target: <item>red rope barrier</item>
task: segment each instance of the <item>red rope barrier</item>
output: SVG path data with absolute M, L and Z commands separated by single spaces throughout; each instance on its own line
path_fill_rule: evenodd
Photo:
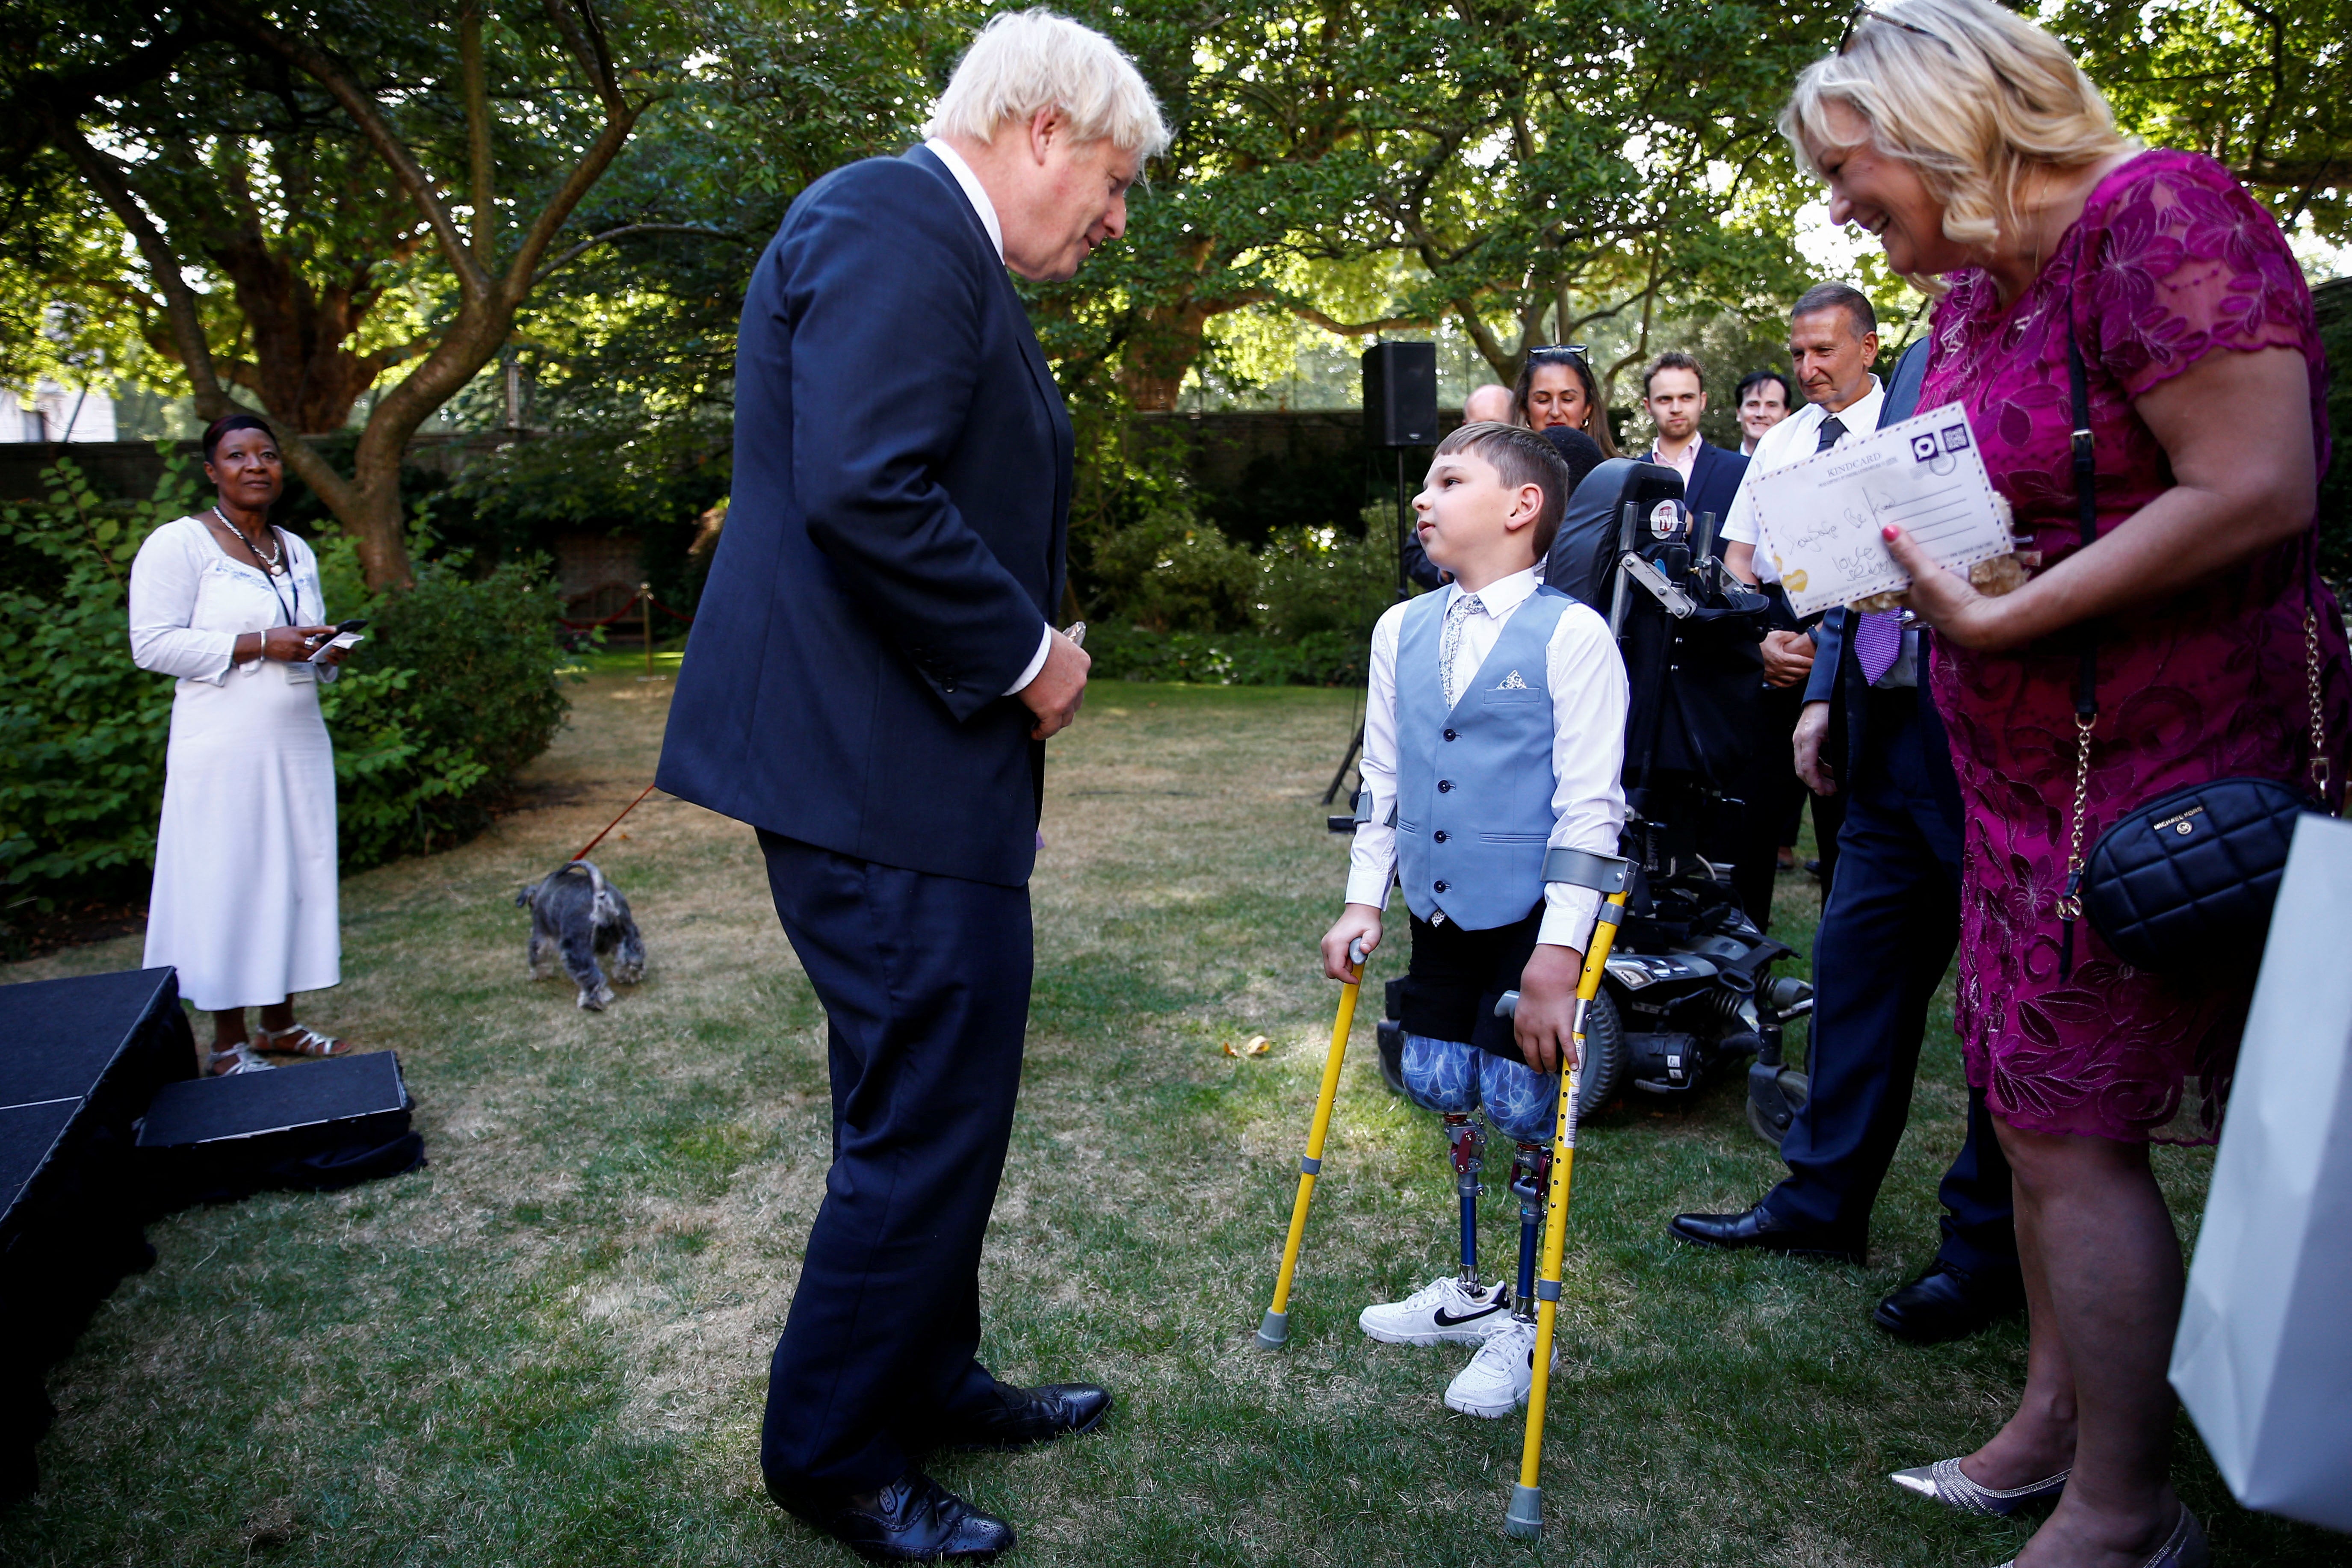
M 634 595 L 624 605 L 609 616 L 590 620 L 573 620 L 559 616 L 559 624 L 571 630 L 582 631 L 613 624 L 628 616 L 638 605 L 641 598 L 649 601 L 651 605 L 674 619 L 690 627 L 694 617 L 675 611 L 657 599 L 646 595 Z

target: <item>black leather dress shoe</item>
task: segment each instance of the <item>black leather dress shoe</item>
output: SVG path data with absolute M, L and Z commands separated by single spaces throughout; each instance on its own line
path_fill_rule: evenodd
M 813 1528 L 838 1541 L 872 1562 L 986 1562 L 1014 1545 L 1014 1531 L 1006 1521 L 982 1512 L 925 1475 L 911 1472 L 880 1489 L 871 1507 L 860 1507 L 841 1493 L 775 1494 L 780 1503 Z
M 1686 1242 L 1726 1249 L 1764 1249 L 1797 1257 L 1823 1258 L 1859 1264 L 1865 1260 L 1866 1243 L 1861 1238 L 1812 1227 L 1790 1226 L 1776 1217 L 1762 1203 L 1736 1215 L 1681 1214 L 1670 1221 L 1670 1233 Z
M 1872 1315 L 1874 1324 L 1901 1339 L 1916 1344 L 1927 1345 L 1960 1339 L 1976 1333 L 1998 1319 L 2019 1310 L 2024 1304 L 2021 1284 L 2013 1272 L 2005 1277 L 1973 1275 L 1937 1262 L 1923 1275 L 1884 1298 Z
M 1112 1405 L 1112 1394 L 1100 1386 L 1086 1384 L 1063 1384 L 1024 1388 L 1003 1384 L 1003 1403 L 1000 1408 L 962 1422 L 942 1436 L 944 1444 L 963 1448 L 1013 1449 L 1092 1430 L 1099 1425 Z

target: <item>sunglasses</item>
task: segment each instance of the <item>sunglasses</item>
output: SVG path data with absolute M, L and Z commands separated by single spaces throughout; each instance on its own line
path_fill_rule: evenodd
M 1563 343 L 1559 344 L 1536 346 L 1528 351 L 1528 356 L 1531 361 L 1548 356 L 1571 357 L 1580 361 L 1586 358 L 1588 345 Z
M 1846 51 L 1860 24 L 1867 20 L 1878 20 L 1950 47 L 1946 40 L 1931 31 L 1887 14 L 1865 3 L 1857 5 L 1848 16 L 1833 53 L 1842 55 Z

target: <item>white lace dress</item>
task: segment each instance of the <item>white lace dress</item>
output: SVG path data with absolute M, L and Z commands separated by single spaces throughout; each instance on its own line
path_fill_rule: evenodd
M 129 598 L 131 653 L 140 668 L 177 677 L 145 949 L 146 965 L 176 967 L 182 996 L 206 1012 L 269 1004 L 340 983 L 340 951 L 335 785 L 331 745 L 320 711 L 319 681 L 336 673 L 321 667 L 269 660 L 233 661 L 236 637 L 278 625 L 327 625 L 315 556 L 302 541 L 282 532 L 290 572 L 276 578 L 226 555 L 203 521 L 189 516 L 163 526 L 144 542 L 132 567 Z

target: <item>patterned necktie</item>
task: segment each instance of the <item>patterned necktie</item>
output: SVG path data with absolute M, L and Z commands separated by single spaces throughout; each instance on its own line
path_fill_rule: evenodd
M 1839 442 L 1846 433 L 1846 428 L 1835 415 L 1824 418 L 1819 428 L 1819 437 L 1816 450 L 1817 454 L 1830 449 Z
M 1872 612 L 1862 616 L 1853 632 L 1856 653 L 1867 683 L 1875 686 L 1892 668 L 1899 658 L 1902 644 L 1901 612 L 1889 610 Z
M 1445 703 L 1449 710 L 1455 704 L 1456 698 L 1454 668 L 1460 647 L 1464 624 L 1469 616 L 1483 611 L 1482 602 L 1475 594 L 1462 594 L 1449 608 L 1441 645 L 1441 679 Z

